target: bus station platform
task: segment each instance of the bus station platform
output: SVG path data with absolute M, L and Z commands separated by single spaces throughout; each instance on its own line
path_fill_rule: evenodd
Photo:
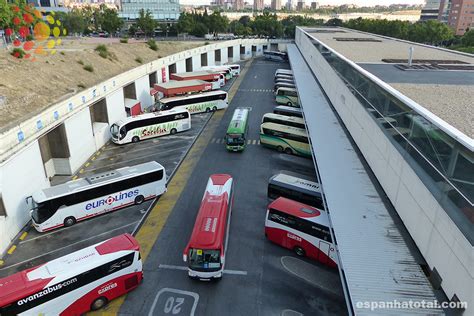
M 385 196 L 362 156 L 353 142 L 330 104 L 312 71 L 307 64 L 296 45 L 290 44 L 287 49 L 311 145 L 313 159 L 323 191 L 325 206 L 329 213 L 333 238 L 337 245 L 341 281 L 350 315 L 413 314 L 443 314 L 443 310 L 436 307 L 430 308 L 422 302 L 433 302 L 437 300 L 436 294 L 420 265 L 424 261 L 395 211 Z M 390 308 L 378 308 L 383 305 L 392 304 Z

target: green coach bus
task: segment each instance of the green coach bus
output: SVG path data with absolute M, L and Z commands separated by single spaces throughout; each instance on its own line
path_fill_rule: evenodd
M 280 105 L 284 105 L 294 107 L 300 107 L 297 91 L 295 88 L 291 88 L 281 87 L 277 89 L 275 99 L 276 97 L 276 103 Z
M 269 122 L 267 123 L 262 123 L 260 133 L 260 143 L 264 146 L 276 149 L 280 152 L 284 152 L 288 154 L 294 154 L 305 157 L 311 158 L 311 151 L 307 134 L 306 129 L 289 126 Z
M 225 140 L 226 145 L 226 149 L 230 151 L 244 151 L 246 144 L 246 139 L 248 128 L 249 109 L 245 108 L 237 108 L 234 112 L 226 133 Z

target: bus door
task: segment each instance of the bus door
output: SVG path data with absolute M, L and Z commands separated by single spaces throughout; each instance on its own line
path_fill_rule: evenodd
M 328 243 L 320 240 L 319 243 L 319 249 L 320 251 L 317 259 L 322 263 L 327 264 L 331 263 L 330 262 L 329 257 L 330 259 L 331 244 Z

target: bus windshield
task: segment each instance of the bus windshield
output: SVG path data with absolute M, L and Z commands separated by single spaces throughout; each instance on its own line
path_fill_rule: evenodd
M 241 134 L 228 134 L 227 133 L 226 138 L 227 145 L 242 145 L 245 143 L 245 139 L 243 135 Z
M 194 270 L 198 271 L 214 269 L 216 270 L 220 269 L 221 265 L 220 260 L 220 250 L 211 250 L 195 249 L 191 248 L 189 251 L 189 267 Z
M 111 125 L 110 130 L 112 137 L 117 138 L 118 138 L 119 130 L 119 126 L 116 124 L 112 124 L 112 127 Z
M 32 198 L 32 210 L 31 215 L 35 222 L 39 224 L 44 222 L 54 215 L 55 211 L 51 206 L 51 203 L 48 201 L 40 203 L 36 203 Z

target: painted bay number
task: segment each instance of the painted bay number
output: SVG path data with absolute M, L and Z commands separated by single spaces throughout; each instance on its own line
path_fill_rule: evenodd
M 176 297 L 169 296 L 165 303 L 164 309 L 164 313 L 168 314 L 171 313 L 174 315 L 179 314 L 181 310 L 181 306 L 184 302 L 184 298 L 180 297 Z

